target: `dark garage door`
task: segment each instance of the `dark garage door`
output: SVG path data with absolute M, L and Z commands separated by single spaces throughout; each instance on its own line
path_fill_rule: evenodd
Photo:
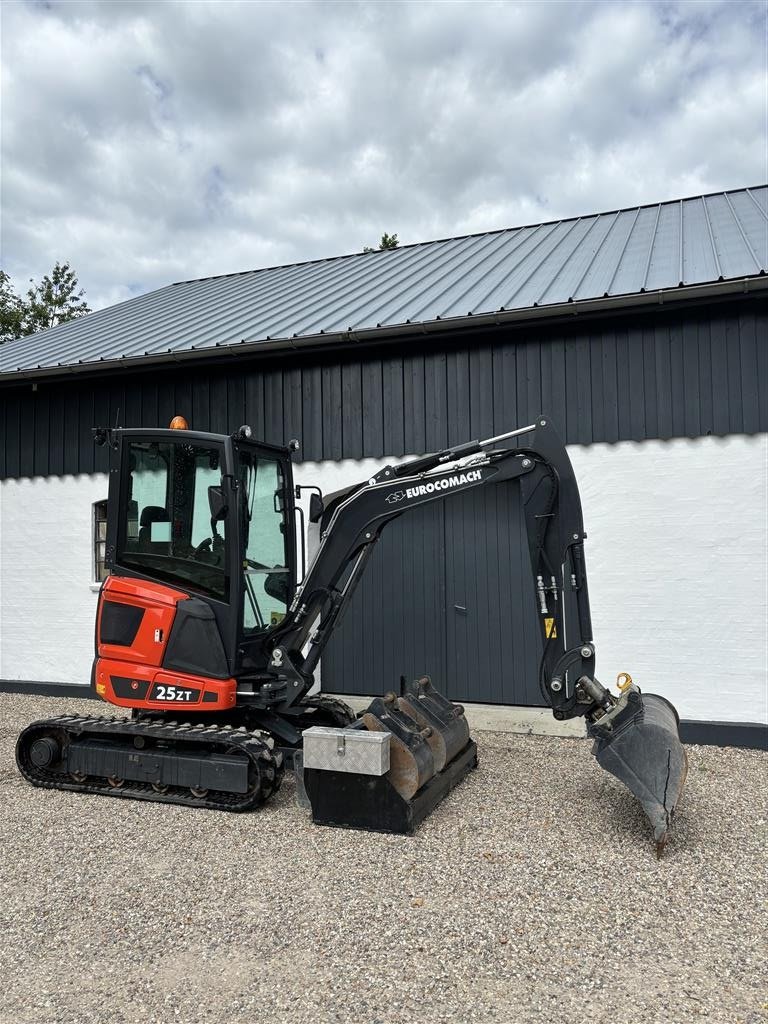
M 437 686 L 453 700 L 541 706 L 537 678 L 540 649 L 529 560 L 522 524 L 518 486 L 501 484 L 462 494 L 405 514 L 385 528 L 352 601 L 322 658 L 323 690 L 351 694 L 379 694 L 397 687 L 400 676 L 413 677 L 429 673 Z

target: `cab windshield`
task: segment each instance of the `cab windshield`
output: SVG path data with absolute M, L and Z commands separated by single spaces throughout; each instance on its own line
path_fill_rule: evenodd
M 285 479 L 280 461 L 259 455 L 246 449 L 238 451 L 242 521 L 243 525 L 243 567 L 244 575 L 243 628 L 245 633 L 251 635 L 267 631 L 281 623 L 293 594 L 287 544 Z
M 130 442 L 127 453 L 129 475 L 127 502 L 121 514 L 123 518 L 118 533 L 118 563 L 141 574 L 225 600 L 229 598 L 229 580 L 227 570 L 225 523 L 211 521 L 208 488 L 221 486 L 223 453 L 219 448 L 167 442 Z

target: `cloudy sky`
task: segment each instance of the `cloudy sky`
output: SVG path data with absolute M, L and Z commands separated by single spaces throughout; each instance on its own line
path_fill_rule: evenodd
M 94 309 L 177 280 L 360 251 L 387 230 L 410 242 L 500 228 L 767 181 L 766 87 L 768 6 L 765 1 L 459 3 L 14 2 L 0 3 L 3 68 L 1 126 L 2 265 L 20 288 L 61 260 L 72 261 Z

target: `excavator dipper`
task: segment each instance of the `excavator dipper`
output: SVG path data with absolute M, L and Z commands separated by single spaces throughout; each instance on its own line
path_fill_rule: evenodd
M 95 428 L 94 439 L 110 451 L 106 557 L 109 573 L 99 595 L 91 686 L 104 701 L 132 711 L 128 719 L 65 715 L 30 724 L 17 740 L 16 758 L 23 776 L 37 786 L 235 811 L 261 806 L 279 787 L 286 764 L 302 769 L 316 821 L 409 832 L 478 760 L 461 708 L 445 699 L 425 678 L 375 701 L 359 719 L 342 701 L 311 694 L 316 666 L 385 525 L 412 508 L 477 487 L 509 483 L 521 487 L 536 605 L 543 649 L 539 670 L 540 692 L 557 720 L 584 716 L 597 761 L 637 795 L 651 821 L 659 853 L 685 780 L 686 756 L 679 739 L 677 712 L 664 697 L 642 693 L 626 675 L 616 696 L 597 680 L 584 555 L 584 532 L 579 495 L 570 460 L 547 415 L 526 427 L 390 466 L 323 501 L 318 489 L 310 487 L 309 519 L 319 527 L 319 544 L 302 582 L 298 581 L 298 553 L 304 550 L 304 521 L 290 462 L 298 442 L 282 447 L 254 441 L 247 425 L 230 435 L 196 432 L 177 416 L 169 429 Z M 311 735 L 318 751 L 328 739 L 333 745 L 330 772 L 306 756 Z M 379 765 L 356 773 L 345 751 L 363 751 Z

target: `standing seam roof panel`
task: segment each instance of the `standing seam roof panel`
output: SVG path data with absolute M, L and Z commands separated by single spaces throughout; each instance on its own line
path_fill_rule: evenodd
M 337 308 L 334 315 L 329 311 L 328 315 L 333 317 L 328 322 L 328 330 L 343 330 L 347 327 L 362 329 L 366 327 L 376 327 L 379 322 L 376 317 L 385 306 L 401 297 L 403 282 L 410 281 L 410 271 L 405 261 L 392 258 L 397 254 L 396 250 L 387 254 L 389 272 L 384 279 L 373 280 L 368 287 L 350 297 L 351 301 Z M 451 266 L 456 266 L 456 260 L 469 259 L 473 250 L 489 243 L 485 236 L 476 236 L 470 239 L 456 239 L 451 242 L 453 261 Z M 439 254 L 421 250 L 419 254 L 422 270 L 435 264 L 444 266 Z M 319 319 L 302 325 L 298 334 L 309 334 L 316 330 Z M 371 307 L 371 302 L 378 298 L 384 301 L 379 305 Z M 391 311 L 387 316 L 386 323 L 391 323 L 393 319 Z M 318 313 L 328 308 L 327 304 L 319 308 Z M 343 283 L 339 289 L 347 295 Z M 382 284 L 386 289 L 382 295 Z
M 717 196 L 706 203 L 722 273 L 726 278 L 742 272 L 745 265 L 749 268 L 749 273 L 757 272 L 752 255 L 736 222 L 732 211 L 724 196 Z
M 578 285 L 588 271 L 602 242 L 609 231 L 615 218 L 609 215 L 583 220 L 585 230 L 574 247 L 570 257 L 561 262 L 554 275 L 548 274 L 545 287 L 536 300 L 539 305 L 556 302 L 565 302 L 571 300 Z
M 435 306 L 439 305 L 441 299 L 449 289 L 454 288 L 454 273 L 451 267 L 445 267 L 441 272 L 435 273 L 427 280 L 419 279 L 399 294 L 400 305 L 388 311 L 389 323 L 403 322 L 401 318 L 416 310 L 418 317 L 423 311 L 415 305 L 417 299 L 426 294 L 430 294 Z M 504 259 L 509 249 L 511 240 L 515 242 L 515 247 L 524 240 L 525 228 L 510 235 L 493 236 L 484 247 L 474 268 L 495 257 L 501 250 L 502 256 L 497 258 L 493 266 Z M 386 307 L 386 302 L 375 308 L 374 313 L 379 316 Z M 471 282 L 470 288 L 477 284 L 469 275 L 465 275 L 465 279 Z
M 51 329 L 0 345 L 0 374 L 81 366 L 177 353 L 265 341 L 406 324 L 433 323 L 442 318 L 454 318 L 612 296 L 630 296 L 644 289 L 669 289 L 691 285 L 765 274 L 768 270 L 768 186 L 760 186 L 583 217 L 447 239 L 397 249 L 188 281 L 165 287 Z

